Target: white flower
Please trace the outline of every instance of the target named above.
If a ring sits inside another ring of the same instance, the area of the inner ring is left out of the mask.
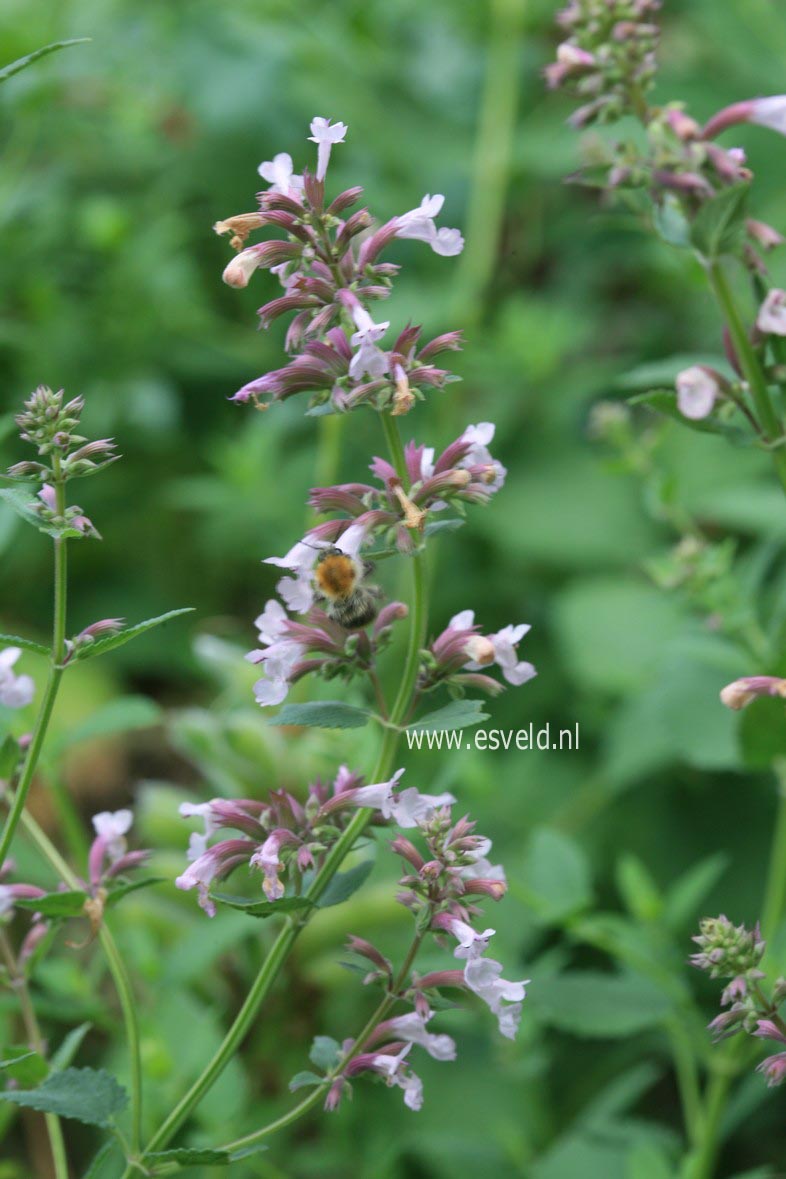
[[[203,819],[204,825],[204,833],[192,832],[189,838],[189,844],[187,854],[188,861],[192,862],[200,857],[207,849],[208,841],[211,835],[218,829],[213,817],[212,804],[208,803],[196,804],[185,802],[179,805],[179,814],[184,817],[199,817]]]
[[[21,708],[27,706],[32,701],[35,690],[34,680],[28,675],[17,676],[13,673],[12,668],[21,655],[21,648],[11,647],[0,651],[0,704],[8,708]]]
[[[397,1056],[382,1054],[375,1055],[372,1059],[371,1064],[373,1068],[385,1077],[388,1085],[396,1085],[404,1091],[404,1102],[406,1106],[414,1111],[418,1111],[422,1108],[423,1096],[423,1089],[422,1082],[418,1076],[406,1068],[404,1059],[413,1045],[409,1042]]]
[[[464,972],[466,985],[485,1002],[497,1017],[501,1034],[507,1038],[514,1039],[521,1013],[521,1002],[526,994],[525,987],[528,980],[513,982],[501,978],[503,966],[494,960],[478,957],[468,959]],[[504,1003],[512,1004],[505,1008]]]
[[[259,266],[260,251],[255,246],[251,246],[235,255],[224,269],[222,279],[224,283],[236,288],[247,288],[251,276]]]
[[[354,805],[379,809],[385,819],[393,819],[402,829],[411,829],[428,820],[437,807],[454,804],[456,799],[447,792],[436,796],[420,793],[414,788],[408,788],[397,795],[393,790],[405,771],[399,769],[388,782],[361,787],[352,791],[349,800]]]
[[[750,122],[767,127],[786,136],[786,95],[778,95],[751,100],[751,112],[748,118]]]
[[[286,698],[289,690],[291,674],[294,668],[302,659],[305,649],[302,645],[291,639],[283,639],[261,649],[248,653],[245,658],[250,662],[263,664],[263,675],[254,685],[254,693],[257,703],[264,707],[279,704]]]
[[[326,173],[333,145],[344,141],[348,129],[346,124],[338,122],[331,125],[330,120],[322,117],[315,117],[310,124],[311,135],[309,140],[318,144],[318,163],[316,175],[317,180],[324,180]]]
[[[756,321],[757,327],[764,333],[786,336],[786,291],[774,287],[768,293],[759,310]]]
[[[696,365],[680,372],[676,377],[677,401],[680,412],[687,418],[697,421],[706,417],[711,411],[720,392],[720,387],[710,371],[702,366]]]
[[[396,226],[395,236],[404,239],[413,239],[427,242],[435,252],[443,256],[455,256],[463,250],[464,240],[459,230],[444,228],[437,230],[434,220],[441,210],[444,202],[444,196],[440,194],[432,195],[426,194],[419,207],[395,218]]]
[[[356,302],[352,307],[351,311],[357,330],[351,337],[351,345],[357,349],[350,363],[349,373],[353,380],[361,380],[366,373],[373,379],[379,378],[389,371],[389,360],[387,354],[377,346],[377,341],[383,337],[389,326],[389,320],[377,325],[363,306]]]
[[[427,1031],[426,1024],[434,1014],[430,1011],[421,1016],[417,1011],[409,1013],[390,1020],[390,1030],[396,1039],[402,1039],[423,1047],[433,1059],[440,1061],[451,1061],[456,1059],[456,1045],[452,1037],[445,1034],[435,1034]]]
[[[286,612],[278,601],[271,599],[266,603],[262,612],[255,620],[255,625],[258,629],[260,642],[267,645],[272,644],[285,632],[288,619]]]
[[[495,424],[486,422],[468,426],[462,434],[462,440],[471,445],[468,453],[458,464],[458,468],[467,468],[475,466],[485,466],[491,468],[491,474],[488,481],[493,490],[497,491],[503,486],[507,472],[505,467],[492,457],[488,447],[495,434]]]
[[[486,929],[481,933],[477,932],[472,926],[454,917],[446,922],[450,932],[456,939],[458,944],[454,952],[454,957],[472,960],[481,956],[487,948],[490,939],[496,931],[490,928]]]
[[[263,890],[268,899],[272,901],[280,899],[284,894],[284,886],[278,877],[282,867],[278,854],[281,842],[280,832],[273,832],[250,858],[250,865],[261,869],[264,875]]]
[[[532,679],[537,673],[533,665],[525,661],[519,661],[516,649],[518,644],[531,628],[528,624],[507,625],[494,634],[488,636],[472,635],[467,639],[464,649],[470,660],[465,666],[468,670],[480,670],[492,663],[496,663],[502,671],[504,678],[516,687]],[[474,610],[465,610],[454,616],[448,624],[449,629],[458,630],[471,629],[474,625]]]
[[[112,860],[116,860],[125,853],[127,845],[125,837],[133,822],[133,812],[129,809],[124,809],[114,812],[102,812],[92,816],[92,823],[98,837],[106,841],[106,852]]]
[[[291,156],[287,153],[277,153],[271,161],[265,161],[258,166],[258,174],[271,185],[268,191],[289,195],[291,191],[298,192],[303,189],[303,177],[298,175],[293,175],[293,164]]]
[[[14,903],[14,894],[11,886],[0,884],[0,917],[4,916],[12,911]]]

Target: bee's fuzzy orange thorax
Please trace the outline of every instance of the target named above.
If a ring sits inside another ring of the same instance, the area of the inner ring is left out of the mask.
[[[355,564],[351,557],[344,554],[332,554],[323,558],[318,564],[315,570],[315,579],[321,592],[329,599],[344,598],[349,596],[356,587],[358,579]]]

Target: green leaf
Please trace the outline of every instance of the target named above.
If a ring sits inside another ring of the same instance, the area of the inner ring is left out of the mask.
[[[629,398],[629,405],[642,405],[653,410],[662,415],[678,422],[683,426],[700,433],[722,436],[735,445],[739,446],[754,445],[757,440],[751,429],[741,424],[742,420],[741,415],[736,415],[733,423],[725,420],[715,412],[704,418],[698,419],[689,418],[682,414],[678,408],[676,391],[671,389],[655,389]]]
[[[735,253],[743,244],[749,187],[747,182],[728,187],[703,204],[693,222],[690,237],[691,243],[707,260],[714,260],[725,254]]]
[[[540,921],[547,924],[557,924],[585,909],[592,903],[593,895],[589,867],[585,856],[578,844],[560,832],[544,827],[534,832],[529,845],[524,873],[524,888],[517,884],[515,890],[534,911]]]
[[[606,974],[590,971],[576,971],[548,978],[548,984],[540,988],[535,984],[530,992],[533,1005],[543,1022],[579,1037],[594,1038],[623,1038],[659,1025],[671,1010],[671,1004],[660,989],[642,976]]]
[[[364,727],[368,722],[370,715],[369,710],[349,705],[340,701],[318,701],[299,704],[285,704],[276,716],[267,721],[270,725],[279,726],[288,725],[343,729]]]
[[[113,1153],[117,1155],[118,1172],[120,1169],[120,1163],[121,1157],[124,1165],[125,1161],[121,1153],[122,1149],[117,1141],[113,1138],[103,1144],[93,1158],[82,1179],[105,1179],[108,1173],[103,1166]]]
[[[232,1160],[230,1153],[224,1150],[217,1150],[209,1148],[185,1147],[158,1152],[151,1152],[146,1155],[146,1163],[152,1164],[154,1174],[157,1164],[175,1164],[182,1167],[194,1165],[228,1165]]]
[[[70,46],[89,42],[92,38],[73,38],[48,44],[13,62],[0,69],[0,83],[4,82],[17,73],[25,69],[38,60],[50,54]]]
[[[22,1086],[36,1086],[49,1074],[49,1066],[44,1058],[36,1052],[31,1050],[28,1045],[9,1045],[3,1051],[4,1058],[0,1063],[0,1070],[5,1078],[11,1079]]]
[[[490,714],[482,712],[485,701],[473,699],[458,699],[437,710],[422,717],[407,726],[408,731],[424,732],[433,731],[449,731],[473,727],[488,719]]]
[[[692,866],[678,878],[667,894],[664,911],[664,919],[667,926],[675,932],[680,932],[693,924],[700,915],[700,910],[705,900],[722,876],[729,864],[731,858],[725,853],[719,852],[704,859]]]
[[[9,734],[0,742],[0,781],[7,781],[13,777],[20,755],[20,748],[18,742],[13,736]]]
[[[448,519],[435,520],[427,522],[423,531],[423,535],[427,537],[443,531],[456,531],[465,525],[466,521],[461,518],[453,517]]]
[[[738,726],[739,739],[745,763],[749,767],[755,769],[769,769],[774,759],[786,757],[786,711],[782,698],[763,697],[750,702],[739,717]]]
[[[31,524],[40,531],[53,537],[82,535],[72,529],[61,529],[45,524],[34,507],[38,500],[19,488],[0,488],[0,501],[4,502],[12,511],[26,522]]]
[[[99,708],[85,721],[69,729],[56,744],[56,752],[59,753],[81,742],[114,735],[120,733],[138,729],[148,728],[160,723],[162,716],[162,708],[146,696],[124,696],[115,699]]]
[[[83,914],[88,895],[86,892],[78,890],[65,890],[63,891],[47,893],[39,897],[20,897],[14,899],[14,906],[34,911],[48,918],[66,918]]]
[[[127,1106],[128,1096],[125,1090],[109,1072],[87,1068],[68,1068],[52,1073],[37,1089],[18,1091],[7,1091],[0,1093],[0,1100],[8,1101],[20,1106],[46,1112],[92,1125],[109,1126],[113,1116]]]
[[[691,243],[690,236],[690,225],[683,213],[678,200],[673,194],[666,194],[663,201],[653,206],[653,226],[661,239],[672,245],[682,248],[689,247]]]
[[[349,899],[364,883],[373,869],[375,862],[371,859],[366,859],[347,871],[338,873],[331,880],[317,904],[320,909],[340,904]]]
[[[111,888],[106,897],[105,904],[106,908],[110,908],[117,904],[120,900],[129,894],[143,888],[167,881],[167,877],[155,876],[120,884]]]
[[[294,1092],[303,1087],[309,1087],[322,1084],[324,1078],[308,1070],[304,1070],[296,1074],[290,1081],[288,1086],[290,1091]]]
[[[0,634],[0,648],[4,648],[9,646],[16,647],[47,657],[50,655],[50,649],[44,645],[29,639],[14,635],[4,634]]]
[[[72,662],[81,661],[105,654],[124,645],[148,631],[186,613],[193,612],[193,607],[173,609],[161,615],[138,623],[117,633],[95,641],[91,644],[79,648],[73,657]]]
[[[93,1026],[90,1022],[85,1022],[70,1031],[65,1037],[57,1050],[51,1058],[52,1068],[59,1070],[68,1067],[71,1063],[86,1035]]]
[[[650,922],[658,918],[663,908],[663,898],[651,874],[639,858],[630,853],[625,853],[618,860],[616,866],[616,881],[618,890],[629,913],[641,921]]]
[[[313,907],[315,903],[304,896],[285,897],[275,901],[268,901],[234,896],[227,894],[214,892],[210,894],[212,899],[254,917],[265,918],[288,912],[292,912]]]
[[[322,1069],[326,1072],[335,1067],[342,1055],[340,1044],[331,1037],[320,1035],[314,1037],[309,1054],[309,1058],[315,1066]]]

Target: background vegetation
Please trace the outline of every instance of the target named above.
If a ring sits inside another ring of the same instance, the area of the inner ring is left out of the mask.
[[[517,620],[533,623],[524,650],[540,676],[494,705],[494,726],[580,724],[579,752],[412,754],[413,778],[423,790],[454,789],[493,837],[512,889],[494,915],[510,977],[533,977],[519,1040],[500,1044],[479,1012],[446,1014],[443,1025],[459,1039],[458,1064],[423,1066],[427,1103],[417,1116],[381,1087],[358,1085],[354,1104],[300,1125],[232,1175],[326,1179],[353,1173],[389,1179],[435,1179],[473,1172],[550,1179],[669,1179],[682,1146],[673,1034],[676,1025],[710,1049],[703,1025],[717,1009],[716,989],[683,965],[698,916],[725,910],[737,922],[757,918],[774,800],[771,779],[756,772],[756,745],[716,698],[724,682],[761,669],[685,596],[654,584],[645,567],[675,540],[648,489],[591,436],[591,408],[685,366],[685,355],[718,356],[717,320],[690,253],[654,241],[629,214],[602,208],[595,193],[562,183],[579,158],[565,98],[545,95],[539,71],[553,54],[553,5],[545,0],[274,2],[6,0],[0,19],[3,62],[60,37],[92,37],[5,84],[0,99],[0,358],[7,415],[38,382],[86,395],[88,432],[117,437],[124,461],[78,490],[104,541],[73,547],[72,630],[111,614],[134,620],[189,604],[196,614],[71,675],[54,722],[68,772],[37,793],[38,814],[75,855],[82,839],[58,797],[66,786],[84,814],[136,800],[141,842],[157,846],[155,869],[174,878],[188,837],[175,806],[181,799],[297,786],[343,759],[367,767],[374,735],[269,729],[248,692],[254,674],[240,659],[275,577],[260,559],[286,550],[304,527],[306,488],[336,473],[356,479],[381,444],[370,415],[348,418],[339,440],[304,417],[298,399],[259,415],[226,403],[238,385],[278,364],[284,327],[254,331],[266,277],[239,293],[220,284],[227,246],[210,233],[214,220],[253,207],[257,163],[283,150],[307,160],[306,125],[315,113],[346,121],[351,132],[330,166],[334,189],[362,182],[372,211],[385,218],[413,207],[426,190],[446,193],[446,223],[463,226],[468,248],[457,263],[401,242],[405,270],[389,312],[437,331],[464,327],[463,379],[404,422],[418,438],[441,446],[470,422],[493,420],[509,483],[488,514],[478,511],[436,565],[433,630],[470,605],[489,630]],[[191,897],[165,885],[129,898],[117,919],[118,938],[141,976],[149,1121],[166,1109],[215,1044],[272,932],[230,912],[209,923]],[[288,980],[188,1130],[194,1142],[251,1130],[291,1104],[287,1088],[315,1033],[350,1036],[363,995],[338,964],[345,925],[393,950],[405,926],[389,902],[396,867],[383,848],[371,884],[344,909],[325,912],[302,938]],[[786,608],[786,517],[764,457],[644,418],[658,434],[659,483],[713,534],[738,536],[742,603],[765,585],[776,631]],[[764,0],[667,4],[658,99],[684,97],[699,120],[742,96],[783,91],[786,16]],[[42,968],[36,993],[55,1040],[76,1019],[94,1023],[83,1053],[123,1074],[126,1060],[102,1001],[101,957],[73,950]],[[50,552],[43,538],[0,511],[3,629],[38,637],[50,606]],[[784,1149],[782,1096],[751,1075],[730,1110],[719,1174],[765,1176]],[[739,131],[758,179],[755,215],[786,231],[786,144],[756,128]],[[8,1137],[2,1179],[27,1177],[25,1123],[2,1114]],[[23,457],[6,417],[2,463]],[[786,259],[774,261],[776,280],[786,284]]]

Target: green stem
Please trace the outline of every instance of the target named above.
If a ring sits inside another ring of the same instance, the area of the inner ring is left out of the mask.
[[[212,1087],[239,1049],[308,918],[301,915],[286,920],[275,940],[238,1013],[218,1049],[189,1089],[153,1135],[142,1156],[165,1147],[195,1107]],[[426,582],[423,553],[417,553],[412,558],[413,580],[413,601],[406,657],[399,688],[390,716],[391,726],[399,726],[406,715],[417,679],[420,651],[425,639],[427,624]],[[366,828],[374,812],[366,808],[358,811],[329,852],[305,895],[315,906],[344,860]],[[400,734],[396,727],[385,730],[376,764],[370,780],[375,783],[390,778]],[[404,484],[408,486],[403,448],[395,419],[381,415],[392,461]],[[130,1179],[133,1164],[129,1164],[122,1179]]]
[[[0,865],[6,860],[14,834],[24,810],[27,798],[35,773],[54,707],[63,671],[62,663],[65,651],[65,639],[67,596],[67,542],[63,537],[56,537],[54,543],[54,607],[53,640],[49,673],[42,700],[15,794],[14,800],[0,838]],[[55,486],[57,515],[62,518],[65,513],[65,485],[58,482]]]
[[[399,998],[402,987],[413,964],[423,939],[423,933],[417,933],[398,974],[390,989],[370,1016],[359,1035],[353,1040],[350,1048],[323,1080],[307,1097],[286,1114],[254,1132],[219,1148],[231,1153],[255,1144],[297,1120],[317,1104],[324,1093],[342,1072],[350,1059],[360,1053],[376,1028],[386,1017]]]
[[[29,1046],[45,1060],[46,1056],[44,1044],[24,972],[16,958],[9,940],[4,931],[0,929],[0,956],[4,961],[8,972],[10,984],[18,997],[23,1022]],[[67,1159],[62,1129],[59,1118],[55,1114],[45,1113],[45,1121],[52,1157],[55,1179],[68,1179],[69,1175]]]
[[[732,343],[746,379],[759,423],[768,441],[774,442],[782,436],[782,425],[771,401],[764,371],[752,345],[736,304],[731,286],[720,262],[707,262],[707,271],[710,283],[728,328]],[[786,492],[786,450],[780,446],[770,452],[782,487]]]
[[[730,1088],[734,1080],[743,1068],[750,1043],[741,1033],[736,1038],[722,1045],[712,1057],[711,1074],[707,1089],[699,1144],[694,1155],[690,1156],[683,1179],[711,1179],[720,1145],[719,1137]],[[762,908],[762,930],[765,938],[772,938],[783,918],[786,901],[786,761],[778,758],[774,765],[778,786],[778,808],[771,844],[767,877]]]
[[[761,926],[766,940],[774,937],[783,918],[786,899],[786,762],[778,758],[774,764],[777,786],[777,808],[775,826],[772,839],[767,882],[762,909]]]
[[[138,1151],[141,1141],[142,1093],[142,1073],[139,1029],[134,998],[130,980],[125,964],[104,918],[101,924],[99,937],[118,996],[122,1012],[130,1059],[132,1138],[133,1150]],[[33,817],[26,810],[22,817],[22,823],[26,831],[41,853],[49,862],[64,882],[72,889],[81,889],[83,884]]]

